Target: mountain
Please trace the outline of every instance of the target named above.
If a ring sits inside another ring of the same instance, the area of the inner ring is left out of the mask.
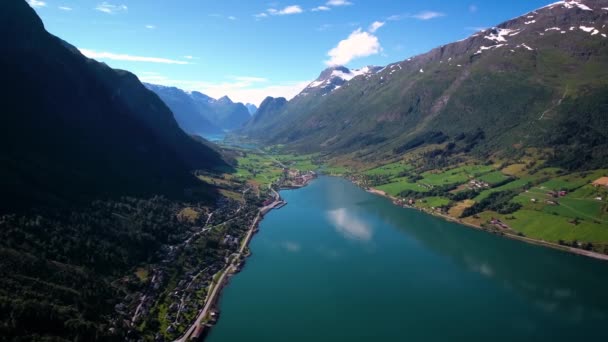
[[[353,79],[366,78],[370,77],[383,68],[371,66],[356,70],[351,70],[342,66],[336,66],[325,69],[316,80],[312,82],[299,94],[288,103],[284,98],[280,98],[276,99],[268,98],[261,104],[255,117],[250,120],[240,131],[243,134],[258,139],[270,141],[276,137],[276,133],[284,131],[290,131],[289,124],[298,124],[296,118],[306,114],[312,109],[323,103],[325,99]],[[265,114],[270,111],[271,115]]]
[[[0,67],[10,84],[2,93],[3,112],[0,127],[0,146],[2,162],[2,193],[0,197],[2,211],[32,204],[68,201],[115,194],[183,193],[183,189],[200,183],[189,172],[194,169],[212,169],[225,164],[215,150],[194,140],[179,128],[171,112],[155,94],[147,90],[132,73],[120,70],[113,70],[106,65],[86,58],[74,47],[45,31],[43,24],[30,7],[23,1],[3,2],[1,28],[5,35],[4,46],[8,47],[0,57]]]
[[[174,114],[176,120],[181,128],[185,131],[192,134],[198,134],[202,135],[207,134],[219,133],[223,130],[214,124],[207,118],[211,115],[207,112],[213,111],[210,106],[201,106],[194,101],[191,95],[177,88],[150,84],[143,84],[150,90],[157,94],[170,109]]]
[[[241,103],[234,103],[229,97],[225,96],[210,104],[214,111],[210,118],[215,124],[227,130],[231,130],[238,129],[249,120],[251,116],[248,109]]]
[[[244,128],[246,130],[251,127],[255,127],[256,129],[260,129],[264,127],[264,123],[271,122],[276,115],[284,109],[288,102],[285,98],[279,98],[267,97],[261,104],[255,115],[248,121]]]
[[[227,167],[219,153],[206,141],[192,138],[180,129],[171,112],[158,96],[145,88],[132,73],[111,68],[81,55],[77,49],[46,31],[41,20],[24,0],[0,1],[0,30],[3,34],[3,47],[0,62],[5,84],[1,93],[0,138],[0,282],[0,341],[124,341],[128,325],[118,318],[116,305],[140,285],[129,280],[137,266],[158,262],[164,246],[182,241],[193,227],[178,221],[177,214],[189,200],[202,206],[214,203],[217,198],[215,189],[195,178],[191,171],[224,171]]]
[[[429,52],[388,66],[380,71],[337,83],[326,76],[345,72],[339,68],[327,71],[277,113],[246,128],[243,133],[267,143],[286,143],[299,151],[320,152],[336,155],[353,153],[356,158],[384,159],[407,152],[415,147],[441,142],[461,143],[464,135],[474,142],[463,148],[484,155],[495,153],[515,153],[527,148],[542,148],[554,162],[568,168],[595,167],[608,163],[608,123],[604,112],[608,102],[608,3],[604,0],[576,1],[560,1],[488,29],[476,33],[461,41],[441,46]]]
[[[357,69],[351,70],[343,66],[334,66],[326,69],[321,73],[319,77],[304,89],[300,95],[305,96],[305,95],[314,94],[324,96],[340,88],[349,81],[358,76],[364,76],[369,77],[382,69],[382,67],[368,66],[361,69]]]
[[[259,108],[255,105],[250,103],[246,103],[245,105],[249,112],[251,116],[255,115],[258,109]]]
[[[225,96],[217,100],[199,92],[195,91],[189,93],[183,90],[173,87],[168,87],[150,84],[146,84],[146,87],[156,93],[171,109],[175,114],[177,120],[182,128],[187,131],[194,134],[207,133],[217,133],[223,130],[233,130],[239,128],[252,117],[251,116],[247,107],[241,103],[234,103],[229,97]]]

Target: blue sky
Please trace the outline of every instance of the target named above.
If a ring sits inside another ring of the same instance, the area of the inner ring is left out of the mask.
[[[28,0],[43,20],[48,31],[73,44],[86,54],[113,67],[132,71],[144,81],[200,91],[216,98],[226,95],[237,101],[259,104],[266,96],[292,97],[329,65],[342,64],[354,68],[370,65],[384,65],[406,59],[441,45],[467,37],[480,28],[490,27],[553,2],[549,0],[477,1],[473,0],[296,0],[282,1],[226,0]]]

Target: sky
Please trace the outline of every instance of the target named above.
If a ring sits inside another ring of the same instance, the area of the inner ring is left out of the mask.
[[[514,0],[508,1],[470,0],[309,0],[269,1],[243,0],[27,0],[43,20],[47,30],[74,45],[87,56],[106,63],[112,67],[132,71],[144,82],[178,87],[187,90],[196,90],[216,98],[227,95],[234,101],[258,104],[267,96],[292,98],[317,77],[323,69],[333,65],[344,65],[350,68],[358,68],[368,65],[388,65],[428,51],[435,47],[465,38],[483,28],[491,27],[546,5],[555,0]]]

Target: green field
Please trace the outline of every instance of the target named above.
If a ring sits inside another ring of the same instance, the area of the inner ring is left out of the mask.
[[[552,190],[573,190],[581,187],[607,174],[608,170],[604,169],[602,170],[597,170],[592,172],[578,173],[573,174],[554,178],[540,185],[540,187]]]
[[[478,179],[491,185],[497,184],[501,182],[505,181],[510,178],[502,173],[502,172],[498,171],[494,171],[483,175],[479,177],[478,178]]]
[[[482,191],[478,196],[473,199],[477,202],[479,202],[488,197],[491,193],[509,190],[513,190],[525,187],[529,183],[533,181],[533,178],[529,177],[526,177],[521,179],[515,180],[499,187],[486,190]]]
[[[557,214],[561,216],[572,218],[577,218],[585,220],[594,220],[601,223],[608,223],[608,214],[606,211],[606,202],[602,202],[595,200],[562,198],[557,201],[559,201],[559,205],[555,206],[545,206],[543,210],[544,212],[552,214]]]
[[[491,166],[479,165],[473,165],[471,166],[465,166],[456,168],[441,172],[432,171],[424,172],[421,176],[425,178],[419,182],[421,183],[437,186],[456,184],[461,184],[466,182],[470,179],[479,177],[494,170]]]
[[[404,191],[409,190],[419,192],[428,192],[429,189],[419,184],[413,183],[408,182],[406,178],[402,179],[397,179],[399,181],[388,184],[382,185],[375,188],[382,191],[383,191],[393,196],[398,196]]]
[[[441,197],[426,197],[416,203],[416,206],[423,208],[436,208],[448,205],[451,201],[447,198]]]
[[[266,155],[251,153],[251,152],[243,156],[237,158],[237,163],[236,172],[232,175],[241,181],[253,181],[259,184],[271,184],[280,178],[282,174],[282,169],[274,159]]]
[[[517,231],[524,233],[526,236],[552,242],[558,242],[559,240],[570,241],[576,240],[587,242],[604,243],[608,242],[608,226],[588,221],[582,221],[577,225],[570,223],[571,219],[566,217],[553,215],[548,213],[528,210],[521,210],[513,214],[515,220],[506,220],[507,224]]]
[[[413,169],[411,165],[400,162],[397,162],[378,167],[365,171],[363,174],[370,176],[389,176],[398,177],[401,173],[409,171]]]
[[[314,171],[318,169],[320,165],[314,164],[312,160],[317,156],[313,154],[309,155],[298,155],[298,156],[290,154],[284,155],[274,155],[270,157],[275,159],[281,162],[290,168],[295,169],[302,171]]]
[[[340,175],[344,175],[350,172],[350,170],[345,167],[339,166],[326,166],[321,169],[325,174],[331,175],[335,175],[339,176]]]

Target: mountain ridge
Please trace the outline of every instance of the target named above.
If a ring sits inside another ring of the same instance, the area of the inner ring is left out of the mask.
[[[305,90],[293,99],[271,119],[246,126],[242,134],[269,144],[285,144],[303,152],[322,152],[334,155],[355,153],[358,157],[387,158],[403,152],[414,141],[439,133],[453,140],[460,134],[484,130],[486,138],[474,150],[484,154],[530,147],[546,148],[552,146],[550,132],[562,129],[570,114],[565,112],[572,101],[581,101],[581,96],[599,112],[597,92],[604,94],[607,62],[605,58],[608,10],[604,9],[606,2],[597,0],[557,2],[505,22],[495,27],[477,32],[464,40],[440,46],[428,52],[388,66],[376,73],[363,77],[355,77],[325,96],[317,97]],[[607,134],[596,129],[602,120],[600,115],[579,113],[587,123],[579,128],[591,128],[585,142],[574,139],[570,142],[586,153],[601,154],[600,149],[589,144]],[[562,155],[554,159],[566,160],[568,156]],[[570,34],[571,39],[562,39]]]
[[[11,1],[2,5],[5,10],[0,17],[3,30],[8,36],[7,44],[11,47],[0,58],[0,64],[11,84],[3,94],[6,111],[1,119],[0,136],[3,164],[3,182],[2,210],[28,207],[34,203],[56,203],[116,194],[165,194],[182,195],[185,188],[203,185],[189,173],[195,169],[211,169],[227,166],[215,149],[192,139],[179,128],[170,111],[160,99],[141,84],[135,75],[125,71],[111,69],[106,65],[87,58],[66,42],[48,33],[42,22],[32,9],[24,1]]]
[[[188,92],[179,88],[145,83],[146,87],[161,97],[174,112],[183,129],[193,134],[218,133],[227,130],[233,130],[239,128],[251,118],[249,109],[244,104],[233,102],[228,96],[224,96],[217,100],[205,94],[195,91]]]

